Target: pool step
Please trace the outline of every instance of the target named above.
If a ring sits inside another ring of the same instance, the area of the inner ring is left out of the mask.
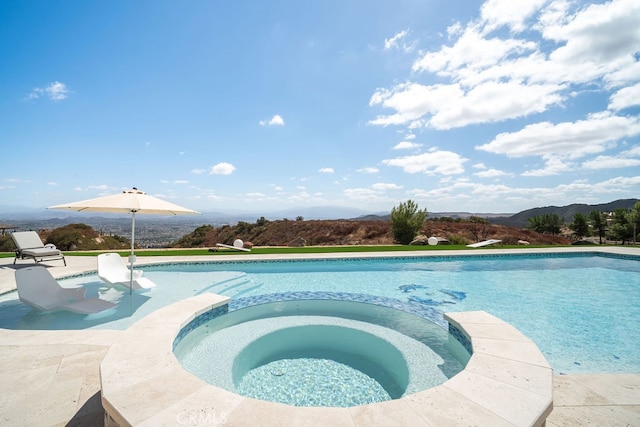
[[[238,289],[237,292],[233,293],[233,295],[228,295],[234,297],[232,298],[237,298],[242,295],[247,293],[255,289],[259,288],[263,286],[263,284],[261,284],[253,283],[253,286],[249,286]]]
[[[246,273],[228,272],[226,275],[221,273],[221,279],[215,282],[201,290],[198,294],[207,293],[214,293],[229,296],[234,298],[238,296],[260,287],[264,285],[260,283],[256,283],[251,279],[250,279]]]
[[[242,273],[232,272],[231,274],[223,275],[221,276],[220,280],[215,281],[215,282],[199,291],[198,294],[207,293],[216,293],[220,294],[226,290],[239,286],[250,281],[251,280],[246,278],[246,273]]]
[[[252,283],[253,282],[249,279],[245,279],[243,280],[239,280],[234,283],[229,284],[226,287],[218,289],[218,292],[222,293],[226,295],[230,291],[248,284]]]

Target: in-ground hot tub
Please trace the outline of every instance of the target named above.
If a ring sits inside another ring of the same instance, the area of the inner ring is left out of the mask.
[[[441,384],[462,370],[471,355],[443,327],[426,318],[382,304],[403,305],[399,301],[376,298],[376,304],[346,300],[347,294],[340,294],[341,299],[314,299],[278,301],[259,304],[220,315],[195,328],[186,327],[188,334],[181,334],[173,351],[186,369],[211,384],[248,397],[299,406],[324,406],[347,407],[395,399]],[[364,300],[367,296],[351,295],[353,299]],[[417,309],[416,305],[406,304],[408,309]],[[304,298],[310,298],[312,293],[305,293]],[[322,293],[323,298],[332,296]]]
[[[174,343],[195,327],[226,311],[231,299],[220,295],[202,294],[173,304],[150,314],[127,329],[109,349],[100,366],[102,404],[105,410],[105,426],[217,424],[252,425],[297,425],[319,419],[326,425],[370,426],[375,425],[522,425],[542,426],[552,409],[552,370],[535,344],[512,326],[485,312],[448,313],[444,316],[452,332],[473,349],[473,353],[464,370],[439,386],[389,401],[351,407],[298,407],[249,398],[206,383],[183,368],[173,353]]]

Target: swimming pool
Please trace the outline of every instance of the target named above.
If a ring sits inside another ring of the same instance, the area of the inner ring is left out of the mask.
[[[220,293],[235,298],[255,298],[267,294],[310,291],[347,292],[391,298],[432,308],[441,312],[484,310],[510,323],[534,340],[557,373],[640,372],[640,332],[636,327],[640,322],[640,261],[633,257],[576,253],[560,255],[500,255],[391,258],[276,261],[245,261],[145,266],[145,275],[158,284],[158,288],[144,294],[134,294],[130,300],[126,292],[110,289],[101,289],[102,284],[94,274],[60,281],[64,284],[82,284],[89,288],[89,293],[120,302],[120,311],[105,318],[85,319],[66,313],[36,314],[9,295],[0,305],[0,327],[18,329],[66,329],[75,324],[74,328],[108,328],[123,329],[133,322],[169,303],[204,292]]]

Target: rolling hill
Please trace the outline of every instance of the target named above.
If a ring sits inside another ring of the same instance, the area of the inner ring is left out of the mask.
[[[586,204],[573,204],[560,207],[556,206],[540,207],[522,211],[511,216],[490,218],[491,223],[515,227],[526,227],[528,224],[528,219],[537,216],[541,216],[547,214],[557,214],[560,218],[564,219],[565,223],[571,223],[575,214],[580,213],[587,216],[592,210],[596,210],[600,212],[610,212],[621,208],[628,209],[633,207],[640,199],[620,199],[609,203],[592,205]]]

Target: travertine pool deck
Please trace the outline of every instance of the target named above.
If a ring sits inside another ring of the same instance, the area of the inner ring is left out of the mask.
[[[99,365],[114,342],[121,339],[125,331],[100,330],[80,331],[17,331],[0,329],[0,424],[12,426],[102,425],[104,418],[100,393]],[[553,411],[547,419],[547,426],[570,426],[595,425],[618,426],[640,426],[640,373],[629,374],[577,375],[553,375]],[[68,266],[64,267],[60,261],[45,263],[56,278],[96,270],[95,257],[67,257]],[[12,258],[0,258],[0,294],[15,289],[14,273],[16,268],[34,264],[27,261],[19,261],[14,267]],[[220,255],[197,257],[150,257],[138,256],[138,264],[157,263],[186,260],[190,261],[235,259],[238,255]],[[586,248],[526,249],[532,252],[601,251],[640,256],[640,249],[618,247],[606,248]],[[429,252],[407,252],[375,253],[366,256],[379,256],[452,255],[450,251],[431,251]],[[332,254],[287,256],[288,257],[337,257],[364,256],[360,254]],[[455,255],[480,254],[486,250],[455,251]],[[279,256],[248,255],[253,259],[283,258]],[[304,424],[320,425],[323,420],[315,417]],[[491,253],[509,252],[501,249],[490,249]]]

